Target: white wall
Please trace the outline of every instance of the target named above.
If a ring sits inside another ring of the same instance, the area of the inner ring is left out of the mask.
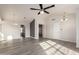
[[[12,37],[12,39],[16,39],[20,38],[20,26],[16,25],[14,25],[11,23],[6,22],[2,24],[2,32],[4,36],[4,40],[7,40],[9,38],[7,37]]]
[[[0,23],[0,40],[2,40],[2,25]]]
[[[39,24],[42,24],[43,26],[43,38],[47,37],[46,36],[46,29],[45,16],[44,15],[40,15],[36,17],[35,20],[35,39],[39,39]]]
[[[30,24],[25,24],[25,27],[26,37],[30,37]]]
[[[17,39],[21,38],[20,35],[21,32],[20,23],[18,25],[14,25],[14,23],[10,22],[4,22],[2,25],[2,33],[4,37],[3,36],[3,40],[8,40],[9,38],[12,39]],[[26,28],[25,32],[26,30],[26,37],[30,37],[30,29],[29,24],[25,23],[27,24],[24,24]]]
[[[71,15],[68,15],[67,19],[68,17],[68,21],[61,22],[60,19],[61,21],[61,15],[58,15],[52,16],[47,20],[46,27],[46,37],[49,38],[61,40],[65,41],[76,42],[76,22],[75,15],[73,14],[69,14]],[[53,22],[52,19],[55,19]],[[49,21],[48,22],[48,20],[49,20]]]
[[[79,48],[79,8],[76,14],[76,47]]]
[[[56,15],[47,17],[41,16],[36,17],[35,20],[36,20],[35,23],[35,39],[39,39],[39,34],[38,36],[39,32],[39,28],[38,25],[41,24],[43,24],[44,25],[43,30],[43,37],[46,38],[56,39],[66,41],[72,42],[76,42],[76,19],[75,14],[69,14],[67,18],[68,18],[68,21],[61,22],[60,20],[61,20],[62,15]],[[52,19],[55,19],[55,21],[52,21]]]

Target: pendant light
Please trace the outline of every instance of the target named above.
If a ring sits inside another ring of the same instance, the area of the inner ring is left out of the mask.
[[[63,23],[63,21],[67,21],[68,19],[66,13],[64,11],[64,14],[61,20]]]

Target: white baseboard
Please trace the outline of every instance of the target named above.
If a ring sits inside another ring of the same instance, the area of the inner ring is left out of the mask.
[[[65,40],[57,39],[55,40],[59,40],[68,42],[77,43],[75,41],[71,41]],[[50,39],[56,39],[54,38],[47,38]]]

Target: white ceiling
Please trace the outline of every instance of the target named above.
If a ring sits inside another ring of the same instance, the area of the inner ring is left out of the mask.
[[[7,21],[21,22],[28,22],[28,23],[36,17],[38,17],[37,13],[40,11],[35,11],[29,9],[31,8],[39,8],[39,5],[37,4],[20,4],[22,5],[18,4],[13,4],[15,5],[11,4],[7,5],[9,4],[5,5],[7,4],[2,4],[4,5],[0,5],[0,17]],[[51,8],[46,11],[50,12],[50,15],[55,13],[58,14],[60,14],[61,12],[61,14],[65,12],[68,13],[75,13],[76,11],[79,7],[79,5],[77,4],[56,4],[54,8]],[[49,4],[45,4],[42,6],[46,7],[51,5],[52,4],[47,5]],[[46,16],[50,16],[46,14],[45,14],[43,15]],[[25,16],[25,20],[24,18]]]

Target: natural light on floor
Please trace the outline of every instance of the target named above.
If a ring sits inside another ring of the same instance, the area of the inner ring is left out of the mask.
[[[13,39],[12,35],[8,35],[7,38],[7,40],[12,40]]]
[[[52,46],[50,46],[50,45],[44,42],[40,43],[40,47],[41,46],[44,48],[42,49],[46,49]]]
[[[2,32],[0,32],[1,41],[2,40],[4,40],[4,36]]]
[[[54,42],[50,40],[46,41],[41,43],[39,43],[41,47],[45,50],[46,54],[51,55],[79,55],[79,53],[75,51],[61,45],[56,43],[57,42]]]

